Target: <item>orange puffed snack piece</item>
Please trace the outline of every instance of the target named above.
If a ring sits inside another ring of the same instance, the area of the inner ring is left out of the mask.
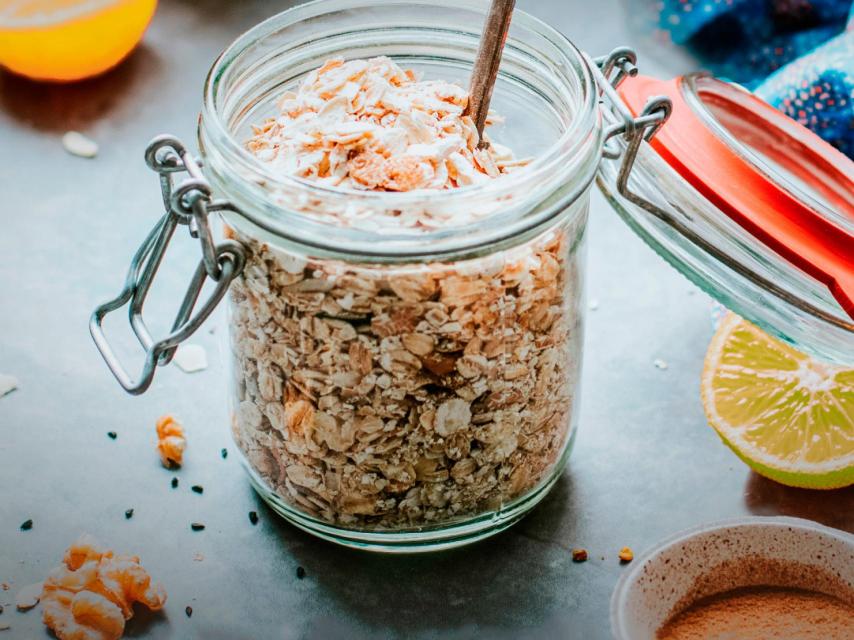
[[[163,465],[168,468],[177,467],[181,466],[183,457],[183,453],[186,446],[186,439],[182,425],[172,415],[165,415],[158,420],[156,426],[158,441],[157,447]]]
[[[162,609],[166,601],[166,592],[159,583],[153,583],[137,557],[116,554],[101,547],[91,536],[85,535],[67,550],[63,559],[63,564],[51,571],[44,583],[41,599],[44,622],[60,640],[117,640],[122,637],[126,621],[132,617],[134,602],[141,602],[153,611]]]

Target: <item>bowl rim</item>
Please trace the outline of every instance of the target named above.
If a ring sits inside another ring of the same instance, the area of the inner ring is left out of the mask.
[[[617,640],[633,640],[626,630],[625,625],[626,598],[639,572],[662,552],[685,540],[729,528],[748,528],[764,526],[775,526],[793,528],[815,535],[829,536],[854,546],[854,534],[806,519],[788,516],[742,516],[697,525],[677,532],[659,541],[636,557],[629,570],[623,573],[618,580],[612,593],[609,609],[610,624],[612,636]]]

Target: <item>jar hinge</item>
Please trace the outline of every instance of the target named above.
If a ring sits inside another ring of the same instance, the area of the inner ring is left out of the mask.
[[[223,297],[230,284],[242,271],[245,261],[245,249],[240,243],[230,240],[214,243],[209,221],[209,213],[235,209],[228,201],[212,199],[210,186],[202,175],[198,161],[191,155],[181,141],[171,136],[158,136],[146,147],[145,158],[148,166],[159,174],[165,213],[148,235],[133,257],[122,291],[118,296],[96,308],[90,319],[90,332],[99,351],[117,380],[126,391],[135,395],[143,393],[150,385],[157,366],[167,365],[173,357],[178,345],[189,337],[200,327]],[[143,320],[143,307],[150,288],[173,234],[179,225],[186,225],[191,236],[200,240],[202,258],[192,277],[170,332],[165,338],[155,341]],[[138,380],[132,380],[104,334],[103,321],[107,315],[129,303],[129,324],[146,353],[142,372]],[[214,290],[203,304],[193,313],[207,277],[215,283]],[[176,185],[175,175],[184,171],[190,176]]]

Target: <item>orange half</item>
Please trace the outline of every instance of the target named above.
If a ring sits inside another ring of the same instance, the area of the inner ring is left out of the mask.
[[[60,81],[73,81],[97,75],[110,69],[123,60],[140,41],[155,11],[157,0],[0,0],[0,64],[14,72],[37,80]]]

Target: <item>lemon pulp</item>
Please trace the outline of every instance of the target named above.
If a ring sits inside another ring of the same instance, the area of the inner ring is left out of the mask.
[[[708,420],[729,447],[757,472],[776,481],[792,486],[830,489],[854,484],[854,370],[818,361],[771,337],[738,316],[731,314],[725,318],[710,345],[706,358],[702,380],[702,398]]]

